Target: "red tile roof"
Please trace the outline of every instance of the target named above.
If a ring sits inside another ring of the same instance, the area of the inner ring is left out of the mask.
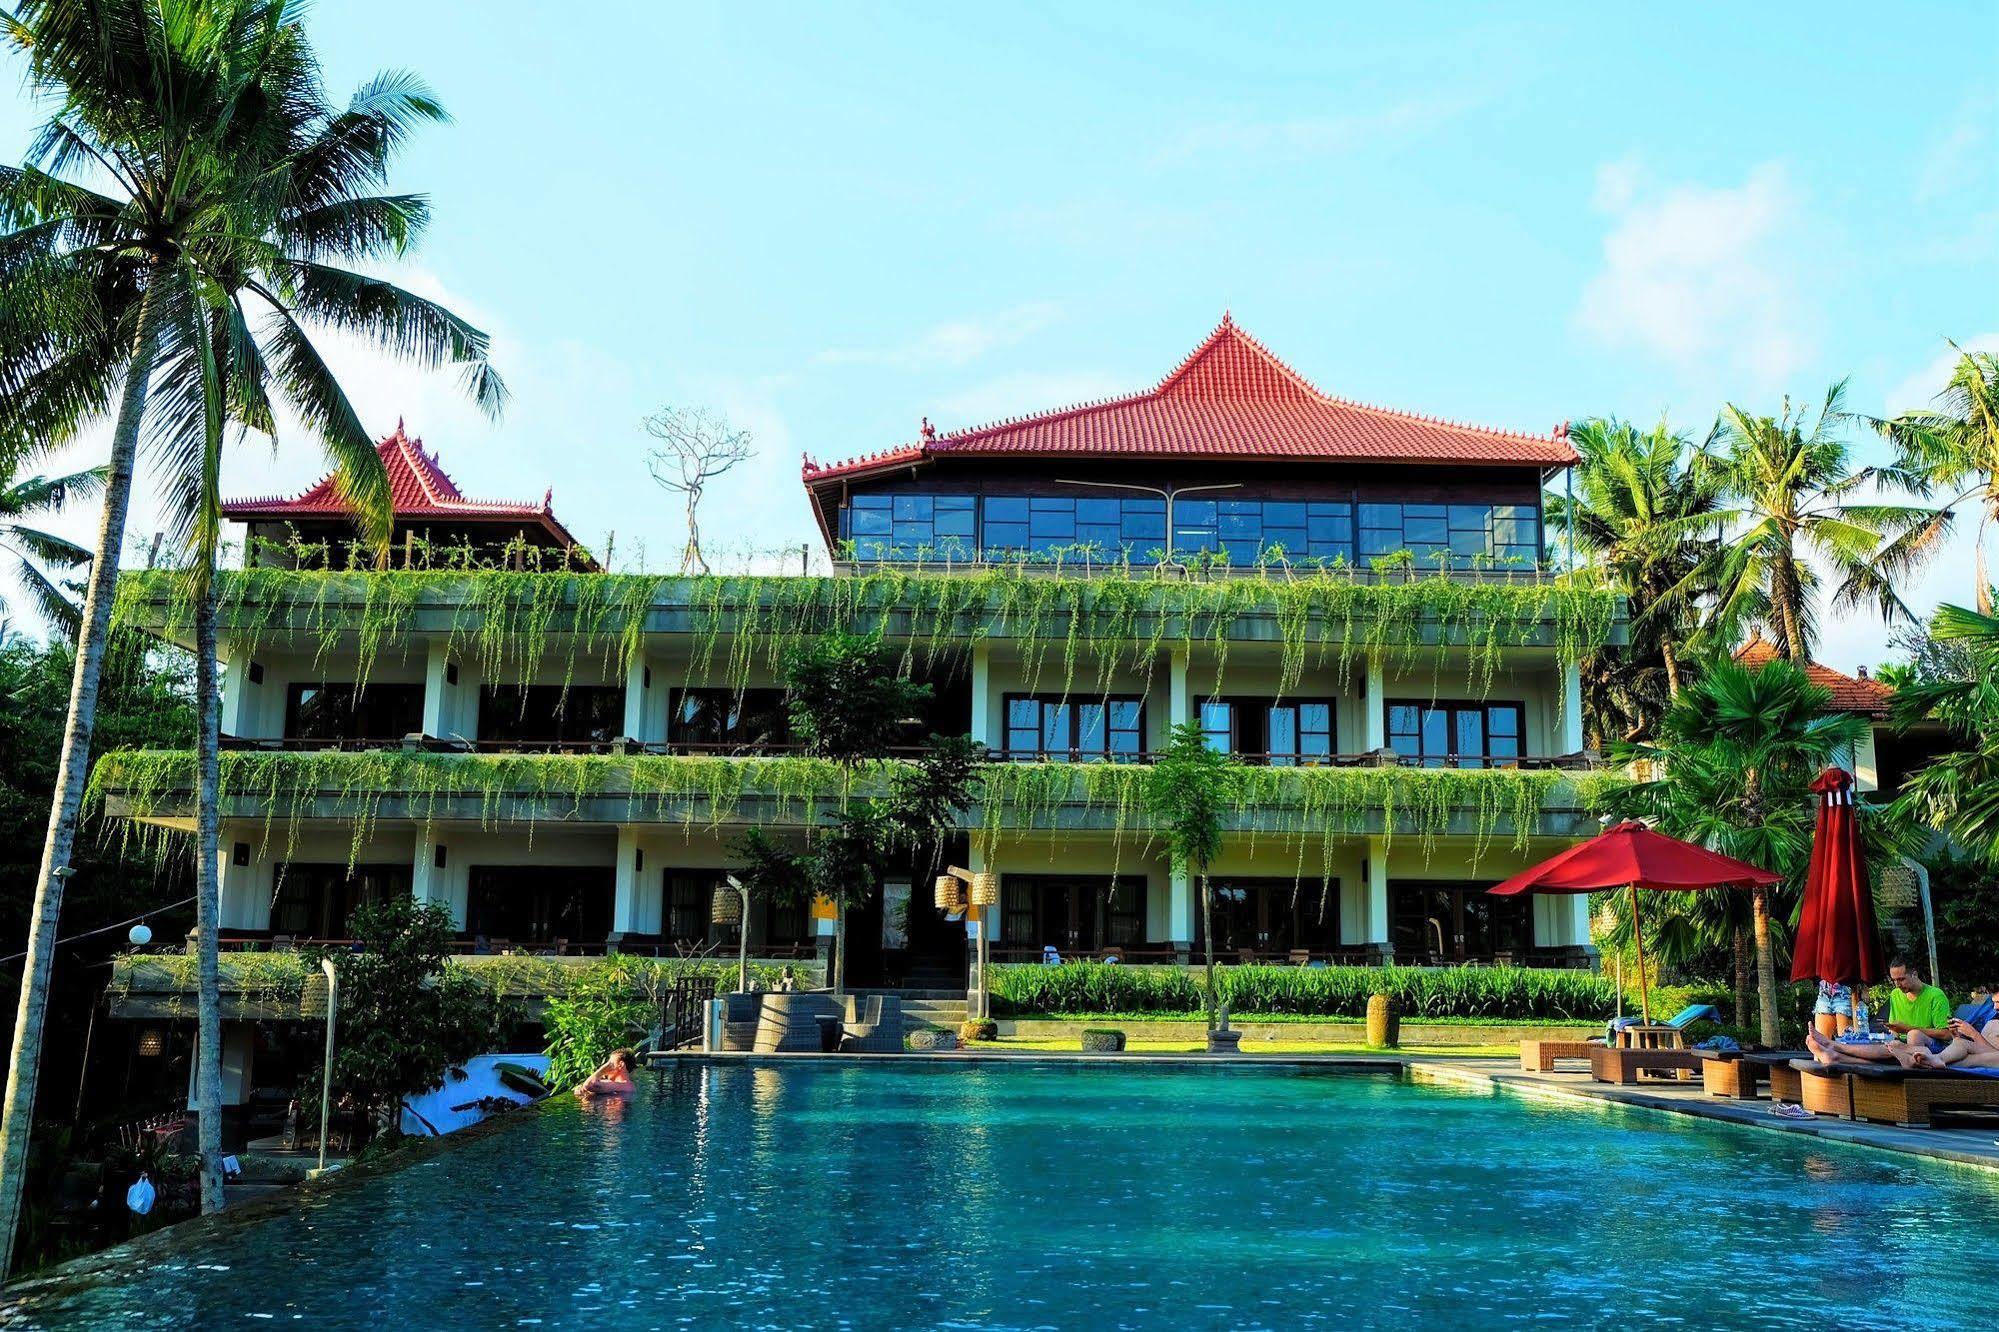
[[[577,544],[552,513],[552,490],[545,493],[540,504],[468,499],[440,466],[438,455],[424,453],[421,439],[408,437],[400,419],[396,429],[376,446],[388,474],[395,516],[398,521],[430,519],[466,522],[517,521],[543,529],[561,546]],[[332,473],[291,499],[273,496],[224,501],[223,516],[236,521],[281,521],[293,519],[342,517],[352,514],[352,507],[340,496]]]
[[[1352,402],[1324,395],[1225,315],[1220,325],[1155,388],[1107,400],[1049,411],[939,435],[925,420],[921,441],[845,462],[820,464],[806,457],[802,473],[807,484],[900,466],[934,457],[1169,457],[1206,460],[1279,460],[1567,466],[1578,460],[1562,426],[1546,436],[1532,436],[1460,424]]]
[[[1830,691],[1832,710],[1880,717],[1886,716],[1894,696],[1893,688],[1878,680],[1850,676],[1815,662],[1807,662],[1804,668],[1807,678],[1813,683]],[[1779,654],[1775,646],[1759,634],[1737,649],[1733,656],[1739,663],[1759,667],[1777,659]]]

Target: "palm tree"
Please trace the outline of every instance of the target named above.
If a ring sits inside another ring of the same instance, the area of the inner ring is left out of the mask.
[[[1919,681],[1898,689],[1895,699],[1895,721],[1904,726],[1923,721],[1941,722],[1957,741],[1906,781],[1894,804],[1898,812],[1918,824],[1946,834],[1990,866],[1999,866],[1999,617],[1946,604],[1935,616],[1930,633],[1938,642],[1961,645],[1971,666],[1962,678]]]
[[[1786,889],[1796,889],[1808,864],[1814,812],[1809,783],[1828,764],[1866,735],[1867,721],[1851,714],[1827,712],[1831,691],[1811,683],[1801,667],[1780,658],[1756,669],[1725,658],[1713,662],[1675,700],[1661,719],[1656,742],[1621,748],[1619,757],[1651,760],[1662,776],[1629,789],[1622,798],[1626,812],[1652,818],[1662,831],[1786,876]],[[1778,1042],[1775,953],[1772,935],[1772,889],[1758,887],[1751,900],[1762,1043],[1774,1046]]]
[[[1221,848],[1223,816],[1235,799],[1241,775],[1227,755],[1209,744],[1198,722],[1188,720],[1172,727],[1167,746],[1146,774],[1142,796],[1147,812],[1166,837],[1174,870],[1196,880],[1201,903],[1204,944],[1204,1003],[1209,1031],[1216,1030],[1218,1010],[1212,920],[1212,896],[1209,867]]]
[[[1976,499],[1979,517],[1974,553],[1974,591],[1978,613],[1991,615],[1994,605],[1985,547],[1988,529],[1999,516],[1999,356],[1986,352],[1968,351],[1951,342],[1959,357],[1947,382],[1931,409],[1906,412],[1890,420],[1868,419],[1899,451],[1894,470],[1904,485],[1926,498],[1939,489],[1954,493],[1942,506],[1947,510]]]
[[[94,468],[54,477],[34,476],[18,479],[11,469],[0,481],[0,547],[15,556],[17,578],[44,619],[73,633],[79,610],[41,565],[73,569],[89,561],[90,550],[35,524],[42,518],[60,513],[69,501],[89,499],[103,487],[104,469]],[[5,599],[0,599],[0,614],[7,610]]]
[[[1579,549],[1591,555],[1628,594],[1632,640],[1627,647],[1599,649],[1584,672],[1594,685],[1592,715],[1600,738],[1634,740],[1645,734],[1684,682],[1682,644],[1696,636],[1696,577],[1715,553],[1714,525],[1721,494],[1713,468],[1689,466],[1690,441],[1663,423],[1646,432],[1614,418],[1597,418],[1572,426],[1568,437],[1580,455],[1573,498],[1557,497],[1550,502],[1551,523],[1568,525]]]
[[[156,0],[102,5],[76,0],[35,0],[2,21],[7,38],[27,56],[31,81],[59,101],[26,166],[0,173],[0,277],[0,399],[0,442],[65,437],[116,408],[103,521],[82,617],[76,677],[43,864],[0,1138],[0,1227],[11,1233],[17,1212],[61,883],[73,841],[137,445],[143,430],[159,447],[190,528],[200,603],[210,601],[217,467],[224,419],[269,432],[275,424],[269,389],[275,387],[342,470],[343,486],[373,540],[387,540],[387,479],[354,410],[306,331],[307,322],[364,334],[423,364],[460,363],[475,398],[496,407],[504,391],[487,363],[485,336],[437,305],[331,263],[402,251],[421,229],[428,213],[421,197],[369,194],[407,133],[443,112],[414,78],[392,73],[369,82],[343,112],[327,107],[311,52],[289,0]],[[201,819],[202,1063],[203,1205],[219,1205],[219,1024],[214,1015],[215,824]],[[212,809],[217,768],[212,605],[202,647],[203,803]],[[69,178],[80,165],[113,182],[109,193]]]
[[[1831,386],[1814,415],[1786,401],[1779,417],[1756,416],[1733,404],[1724,407],[1704,452],[1717,458],[1725,506],[1720,518],[1729,530],[1718,564],[1710,622],[1723,642],[1734,638],[1745,623],[1764,622],[1777,649],[1796,663],[1807,662],[1816,636],[1818,577],[1809,561],[1818,560],[1837,578],[1832,605],[1844,609],[1872,603],[1887,620],[1907,613],[1894,584],[1931,554],[1950,527],[1950,511],[1855,501],[1855,496],[1879,480],[1896,481],[1895,474],[1853,469],[1848,447],[1837,432],[1846,418],[1843,381]]]

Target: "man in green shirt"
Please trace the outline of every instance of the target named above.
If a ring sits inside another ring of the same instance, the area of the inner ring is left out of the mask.
[[[1940,988],[1927,984],[1905,958],[1892,958],[1889,967],[1890,992],[1887,1028],[1895,1037],[1886,1043],[1852,1042],[1829,1042],[1808,1029],[1805,1041],[1818,1062],[1830,1064],[1846,1062],[1909,1062],[1910,1049],[1928,1053],[1953,1039],[1949,1026],[1951,1011],[1948,997]]]
[[[1951,1038],[1949,1027],[1951,1008],[1948,996],[1938,987],[1925,983],[1922,977],[1902,959],[1897,956],[1890,964],[1889,979],[1894,988],[1890,993],[1888,1029],[1910,1044],[1928,1046],[1948,1042]]]

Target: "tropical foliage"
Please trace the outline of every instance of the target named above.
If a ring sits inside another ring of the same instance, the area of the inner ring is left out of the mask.
[[[1942,724],[1955,742],[1907,780],[1895,804],[1898,811],[1918,824],[1946,834],[1990,866],[1999,867],[1999,618],[1948,605],[1936,615],[1930,634],[1941,644],[1954,645],[1967,655],[1964,674],[1918,680],[1897,692],[1896,719],[1905,726],[1929,721]]]
[[[1945,511],[1967,502],[1976,504],[1978,519],[1974,549],[1973,589],[1978,611],[1988,615],[1994,610],[1986,549],[1989,529],[1999,514],[1999,357],[1989,352],[1969,351],[1950,343],[1959,354],[1946,383],[1930,407],[1870,423],[1898,448],[1895,475],[1900,482],[1928,499],[1943,491]]]
[[[1210,745],[1199,723],[1190,720],[1172,727],[1166,748],[1145,775],[1143,790],[1145,809],[1162,832],[1175,874],[1194,880],[1201,904],[1204,951],[1204,1006],[1211,1028],[1219,1021],[1209,867],[1221,850],[1225,813],[1235,804],[1241,769],[1228,755]]]
[[[57,476],[19,476],[20,458],[0,474],[0,548],[13,556],[16,577],[32,606],[44,620],[73,634],[78,621],[78,608],[50,570],[74,570],[90,561],[89,550],[45,528],[43,521],[61,513],[68,503],[91,500],[102,488],[105,474],[100,467]],[[4,599],[0,599],[0,616],[10,609]]]

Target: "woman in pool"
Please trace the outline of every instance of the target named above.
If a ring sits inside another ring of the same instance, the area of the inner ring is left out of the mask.
[[[575,1087],[575,1093],[581,1096],[604,1095],[628,1095],[635,1089],[631,1074],[635,1053],[628,1048],[617,1049],[586,1079]]]

